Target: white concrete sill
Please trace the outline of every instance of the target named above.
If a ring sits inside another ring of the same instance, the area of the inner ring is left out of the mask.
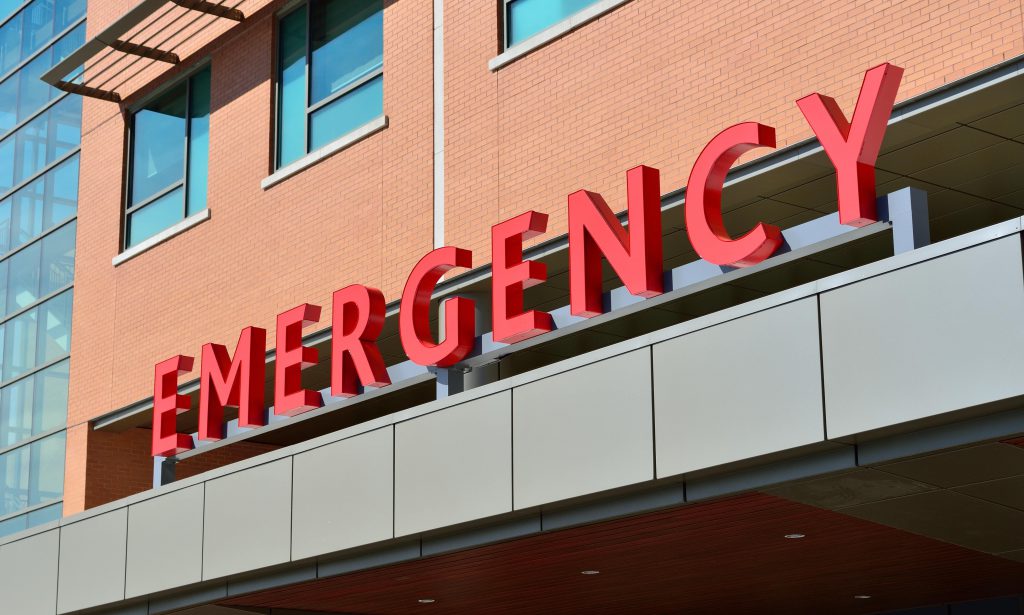
[[[210,209],[208,208],[186,218],[144,241],[123,251],[112,259],[112,265],[116,267],[131,259],[209,219],[211,215]]]
[[[576,29],[629,2],[631,0],[602,0],[576,13],[521,42],[511,47],[488,62],[489,70],[494,71],[542,47]]]
[[[266,190],[314,165],[338,152],[343,150],[369,136],[386,128],[388,124],[388,119],[387,115],[383,115],[340,137],[334,141],[281,168],[261,181],[261,189]]]

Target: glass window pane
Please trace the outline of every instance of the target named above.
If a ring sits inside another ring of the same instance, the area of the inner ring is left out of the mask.
[[[508,46],[514,45],[547,28],[596,2],[596,0],[515,0],[509,3],[507,16]]]
[[[6,74],[21,61],[21,46],[22,22],[26,11],[22,11],[3,26],[0,30],[0,75]]]
[[[41,256],[39,295],[44,296],[68,285],[73,281],[75,258],[75,241],[76,223],[72,222],[42,239],[42,258]]]
[[[69,368],[70,361],[66,360],[39,372],[27,380],[34,380],[35,389],[32,399],[32,433],[41,433],[55,428],[64,425],[67,419]]]
[[[17,120],[21,121],[40,109],[51,100],[51,92],[53,88],[41,80],[42,76],[50,66],[50,53],[43,53],[18,72],[19,88],[19,94],[17,112]]]
[[[4,328],[5,337],[4,342],[3,380],[7,381],[25,372],[35,366],[38,308],[35,308],[7,322]]]
[[[185,160],[186,116],[186,83],[183,82],[134,115],[132,167],[132,195],[130,200],[132,204],[141,202],[173,184],[183,179]]]
[[[69,353],[71,337],[72,291],[67,291],[39,306],[39,322],[40,330],[37,336],[37,353],[35,365],[45,364]]]
[[[44,228],[50,228],[77,214],[77,204],[79,169],[79,157],[76,155],[46,175],[46,198],[44,212]]]
[[[16,140],[13,138],[8,138],[0,143],[0,194],[5,193],[14,187],[14,181]]]
[[[33,378],[29,377],[16,382],[4,388],[0,394],[0,447],[11,446],[34,435],[32,427],[32,413],[33,397],[35,390]]]
[[[209,149],[210,91],[210,68],[203,70],[191,78],[189,121],[190,125],[188,147],[189,147],[188,194],[186,215],[190,215],[206,208]]]
[[[26,57],[44,46],[54,36],[54,0],[36,0],[23,11],[24,17],[24,27],[22,43],[22,58]]]
[[[306,153],[305,138],[306,112],[306,21],[307,9],[303,7],[285,16],[280,23],[280,37],[278,123],[278,165],[283,166],[301,157]]]
[[[0,203],[0,255],[5,254],[11,249],[10,241],[11,229],[11,213],[13,198],[8,198]]]
[[[0,456],[0,515],[14,513],[28,506],[28,493],[30,462],[30,446],[25,446],[6,453]]]
[[[6,288],[8,284],[8,275],[10,262],[10,258],[0,262],[0,288]],[[5,315],[9,313],[6,309],[6,292],[0,292],[0,314]]]
[[[6,536],[27,529],[27,521],[28,515],[20,515],[0,522],[0,537]]]
[[[181,220],[184,211],[183,190],[179,188],[135,211],[129,214],[126,235],[126,245],[130,247],[139,243]]]
[[[15,74],[0,83],[0,136],[4,135],[14,127],[18,121],[18,90],[19,80]]]
[[[359,78],[381,67],[383,60],[383,15],[381,0],[313,0],[310,4],[310,45],[312,60],[312,80],[310,104],[314,104],[349,85]]]
[[[55,14],[56,22],[55,31],[60,32],[64,30],[71,24],[86,14],[86,0],[57,0],[55,10]]]
[[[380,116],[383,112],[383,76],[379,76],[311,114],[310,148],[314,150],[327,144]]]
[[[10,258],[10,268],[7,292],[7,304],[12,312],[36,302],[39,298],[41,242],[36,242],[21,250]]]
[[[0,20],[4,19],[14,12],[14,10],[18,8],[23,4],[23,0],[0,0]]]
[[[66,432],[62,432],[29,445],[31,449],[31,468],[29,482],[28,507],[62,498],[64,479],[64,468],[66,441]]]
[[[60,427],[65,424],[67,415],[69,361],[65,361],[25,378],[16,381],[0,391],[0,447],[11,446],[35,435]]]
[[[34,527],[41,524],[60,519],[62,515],[62,504],[58,503],[53,505],[38,509],[27,514],[28,523],[28,527]]]

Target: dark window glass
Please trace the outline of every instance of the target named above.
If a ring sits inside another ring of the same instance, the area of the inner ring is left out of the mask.
[[[361,78],[380,69],[383,63],[383,13],[379,2],[368,2],[364,0],[319,0],[310,3],[310,43],[312,60],[310,104],[314,104],[350,86]]]
[[[187,102],[187,84],[183,82],[134,115],[134,130],[132,182],[132,205],[144,201],[167,188],[180,182],[184,179]]]
[[[148,104],[134,115],[132,135],[131,183],[125,229],[125,247],[136,245],[192,214],[205,209],[208,168],[210,98],[210,70],[206,68],[179,84]]]
[[[512,46],[569,17],[590,5],[594,4],[597,0],[506,0],[506,46]]]
[[[278,92],[278,165],[282,166],[349,133],[383,114],[383,12],[381,0],[310,0],[307,4],[282,18],[280,24]]]

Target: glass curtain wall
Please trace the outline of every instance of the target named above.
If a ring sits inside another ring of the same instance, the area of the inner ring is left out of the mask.
[[[61,517],[63,493],[78,186],[82,99],[53,89],[38,79],[41,74],[85,42],[85,0],[0,0],[0,537]]]

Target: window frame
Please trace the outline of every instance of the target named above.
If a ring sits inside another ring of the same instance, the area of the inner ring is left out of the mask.
[[[272,156],[273,163],[271,172],[275,173],[302,159],[314,151],[310,149],[310,128],[313,114],[335,102],[349,93],[384,74],[383,52],[380,67],[360,77],[336,92],[311,105],[312,87],[311,9],[311,0],[300,0],[287,6],[275,15],[274,56],[274,90]],[[281,46],[281,23],[286,17],[303,8],[306,10],[305,21],[305,34],[304,67],[305,91],[303,133],[303,155],[289,163],[282,162],[280,153],[282,100],[283,99],[280,58]]]
[[[182,215],[178,222],[189,218],[189,170],[192,153],[190,147],[191,139],[193,103],[192,96],[193,78],[204,70],[210,70],[212,83],[212,63],[208,57],[175,78],[162,85],[128,108],[129,119],[126,123],[124,178],[124,195],[121,210],[121,232],[119,254],[136,248],[151,238],[144,239],[132,246],[128,245],[130,216],[150,204],[178,189],[182,189]],[[144,110],[146,106],[183,82],[185,86],[185,98],[186,102],[184,150],[182,179],[162,189],[136,204],[131,203],[134,186],[133,177],[135,165],[134,147],[136,135],[135,124],[137,114]],[[212,117],[212,100],[210,114]]]

